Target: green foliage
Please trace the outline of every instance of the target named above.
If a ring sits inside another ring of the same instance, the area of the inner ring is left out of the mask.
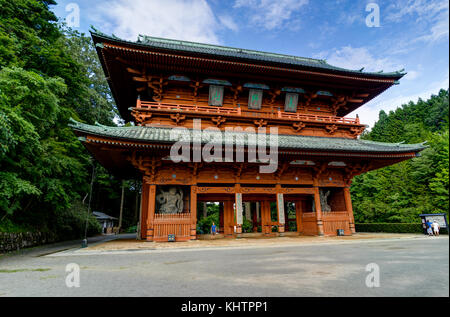
[[[20,224],[15,223],[8,219],[6,219],[0,222],[0,233],[3,232],[13,233],[28,232],[32,232],[36,230],[28,225]]]
[[[368,223],[366,224],[356,223],[355,226],[357,232],[373,232],[396,233],[423,233],[422,224],[420,223]]]
[[[87,232],[88,236],[90,236],[101,233],[101,227],[99,223],[95,217],[91,213],[87,214],[87,206],[82,204],[81,202],[75,201],[71,206],[71,207],[63,210],[57,214],[53,215],[53,219],[56,223],[54,226],[55,230],[54,231],[60,239],[80,239],[84,237],[84,233],[87,219],[88,223]]]
[[[29,181],[19,178],[17,174],[13,173],[4,172],[0,172],[0,206],[6,213],[6,215],[12,215],[16,209],[20,208],[20,201],[25,197],[33,196],[37,196],[41,194],[41,192],[36,186],[32,185]]]
[[[131,226],[127,228],[124,232],[127,233],[136,233],[137,231],[137,226],[135,225],[133,226]]]
[[[206,217],[199,220],[198,219],[197,226],[197,233],[200,234],[206,234],[211,233],[211,227],[213,222],[215,223],[217,228],[219,227],[218,222],[219,224],[219,216],[215,214],[211,214]]]
[[[198,220],[197,223],[197,233],[200,234],[207,234],[211,233],[211,228],[213,221],[215,224],[218,231],[219,227],[219,205],[214,203],[208,203],[207,206],[207,217],[203,217]]]
[[[242,232],[246,233],[250,233],[253,232],[253,225],[252,221],[249,220],[245,218],[243,220],[242,228]]]
[[[297,221],[295,220],[286,220],[286,224],[288,224],[287,231],[292,232],[297,232]]]
[[[96,121],[102,124],[111,126],[115,125],[113,119],[118,113],[111,95],[110,90],[91,38],[87,37],[80,33],[69,28],[63,30],[64,36],[64,43],[70,55],[79,66],[80,71],[86,81],[82,83],[81,95],[76,96],[79,98],[82,97],[84,102],[78,103],[76,110],[77,113],[83,121],[92,124]]]
[[[409,223],[418,221],[418,215],[422,213],[429,213],[448,212],[449,204],[449,178],[448,173],[449,159],[448,91],[441,90],[438,95],[434,95],[427,101],[420,100],[416,103],[411,102],[387,114],[381,110],[379,120],[370,132],[365,134],[362,138],[376,141],[416,143],[427,140],[429,147],[421,152],[420,156],[394,165],[383,168],[355,177],[351,189],[355,218],[355,222],[366,223],[386,222],[391,223]]]
[[[67,234],[65,238],[80,237],[84,231],[83,217],[73,211],[76,204],[86,196],[89,190],[92,163],[88,153],[68,126],[70,116],[89,123],[99,122],[108,125],[114,125],[113,119],[117,112],[95,50],[90,38],[59,25],[49,6],[56,3],[51,0],[0,0],[0,226],[4,231],[16,228],[32,228]],[[114,216],[118,216],[121,182],[110,175],[102,168],[97,168],[98,179],[95,183],[92,204],[93,209],[104,211]],[[135,197],[140,191],[140,184],[131,181],[126,183],[125,198],[124,225],[136,224],[138,209]]]

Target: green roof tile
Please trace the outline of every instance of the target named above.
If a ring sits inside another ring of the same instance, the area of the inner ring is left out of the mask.
[[[406,74],[403,69],[399,71],[383,73],[381,72],[362,72],[362,69],[354,70],[333,66],[327,63],[326,60],[302,57],[290,55],[245,49],[216,45],[193,42],[154,37],[145,35],[139,35],[137,42],[123,40],[116,37],[107,35],[94,29],[91,33],[92,36],[102,39],[111,41],[137,45],[143,47],[149,47],[177,51],[213,55],[223,57],[229,57],[264,62],[271,62],[281,64],[296,66],[301,66],[338,71],[342,72],[369,75],[373,75],[377,77],[392,77],[400,79]]]
[[[335,152],[363,152],[386,153],[396,153],[419,152],[427,147],[422,143],[418,144],[386,143],[357,139],[322,137],[290,135],[278,135],[278,147],[281,149],[318,151],[325,150]],[[123,140],[147,142],[173,143],[180,140],[182,135],[189,136],[192,140],[193,132],[199,133],[199,131],[185,128],[181,130],[181,134],[170,134],[175,128],[161,127],[144,127],[140,126],[120,127],[113,127],[94,125],[88,125],[72,120],[71,127],[80,134],[88,134]],[[202,133],[202,144],[208,143],[212,138],[223,139],[225,144],[236,144],[236,138],[229,139],[224,131],[217,131],[210,134]],[[251,145],[255,143],[253,138],[248,138],[250,134],[237,132],[236,135],[242,138],[245,145]],[[262,137],[270,144],[271,138]]]

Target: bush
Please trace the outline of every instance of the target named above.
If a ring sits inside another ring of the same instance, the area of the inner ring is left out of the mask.
[[[30,232],[34,232],[38,231],[34,228],[25,224],[19,224],[12,222],[10,219],[6,218],[0,221],[0,232],[7,233],[13,233]]]
[[[34,226],[27,224],[21,224],[17,219],[15,222],[7,218],[3,219],[0,223],[0,232],[12,233],[29,232],[37,232],[45,234],[50,234],[56,237],[56,240],[60,241],[84,238],[86,222],[86,218],[88,218],[88,228],[87,232],[88,236],[92,236],[101,233],[101,227],[96,218],[90,213],[89,217],[87,217],[87,207],[78,201],[75,201],[70,208],[59,210],[50,215],[51,223],[49,220],[48,225],[43,225],[36,220]]]
[[[245,218],[243,219],[242,232],[245,233],[249,233],[253,232],[253,225],[252,221],[250,221]]]
[[[57,236],[62,240],[66,240],[84,238],[85,229],[86,223],[86,219],[88,219],[87,235],[92,236],[101,233],[101,227],[99,223],[92,213],[87,216],[87,207],[80,202],[75,202],[71,207],[60,212],[56,215],[55,220],[56,221],[55,226]]]
[[[137,231],[137,225],[133,225],[135,226],[131,226],[127,228],[124,232],[127,233],[136,233]]]
[[[373,232],[396,233],[423,233],[422,223],[363,223],[365,224],[360,223],[356,223],[355,226],[357,232]],[[447,229],[442,229],[440,233],[447,233]]]
[[[208,216],[197,221],[197,234],[206,234],[211,233],[211,227],[213,222],[216,224],[217,230],[219,226],[219,215],[217,214],[212,214]]]
[[[285,230],[291,232],[296,232],[297,230],[297,221],[295,220],[287,220],[286,224],[287,226],[285,227],[289,230]]]

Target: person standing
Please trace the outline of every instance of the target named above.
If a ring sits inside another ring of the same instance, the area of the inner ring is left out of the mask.
[[[428,236],[433,236],[432,222],[428,220],[426,222],[427,232]]]
[[[214,222],[213,221],[211,228],[211,234],[214,235],[216,234],[216,226]]]
[[[431,226],[433,228],[433,232],[435,236],[439,236],[440,225],[439,224],[435,219]]]

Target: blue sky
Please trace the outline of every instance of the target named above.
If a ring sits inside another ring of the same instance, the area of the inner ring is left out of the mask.
[[[365,67],[366,71],[393,71],[403,69],[409,73],[395,86],[349,115],[353,117],[358,113],[363,123],[371,125],[376,121],[380,110],[390,111],[411,100],[425,99],[442,88],[449,89],[449,0],[392,0],[388,1],[372,0],[367,1],[351,0],[228,0],[77,0],[79,1],[59,0],[57,4],[51,8],[62,21],[73,13],[72,8],[75,4],[79,9],[80,24],[75,29],[87,33],[91,25],[103,32],[134,41],[139,34],[202,42],[251,49],[325,59],[330,64],[352,69]],[[366,18],[371,12],[365,11],[368,3],[376,3],[380,10],[380,27],[367,27]]]

